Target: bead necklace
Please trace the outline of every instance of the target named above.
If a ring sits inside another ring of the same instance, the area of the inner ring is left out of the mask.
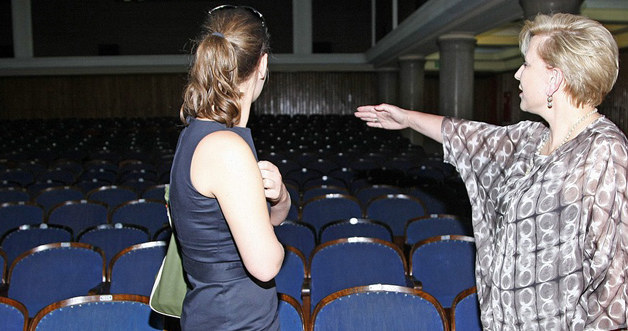
[[[598,110],[594,109],[581,117],[571,126],[566,135],[559,145],[554,151],[558,149],[568,142],[575,129],[584,121],[592,115],[598,112]],[[543,149],[549,140],[549,130],[543,136],[536,151],[535,155],[540,155]],[[526,173],[527,174],[529,173],[534,164],[534,156],[530,159],[530,163]],[[553,150],[548,153],[550,155]]]

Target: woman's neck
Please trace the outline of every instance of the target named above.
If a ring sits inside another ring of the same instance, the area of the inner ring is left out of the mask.
[[[550,133],[547,140],[540,150],[540,154],[547,155],[558,149],[580,134],[590,124],[600,117],[595,107],[589,106],[584,106],[580,107],[568,107],[562,110],[558,109],[551,110],[555,113],[552,119],[548,121],[550,128]]]

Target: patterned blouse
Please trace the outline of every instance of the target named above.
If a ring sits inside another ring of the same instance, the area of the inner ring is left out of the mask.
[[[445,161],[455,166],[465,183],[472,206],[472,218],[477,249],[476,278],[483,327],[488,330],[605,330],[626,327],[628,294],[628,142],[624,134],[608,119],[601,117],[587,127],[583,132],[548,156],[535,153],[542,138],[550,130],[540,123],[528,121],[505,127],[445,117],[442,128]]]

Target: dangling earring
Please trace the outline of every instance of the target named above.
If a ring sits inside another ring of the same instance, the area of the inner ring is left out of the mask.
[[[553,98],[551,95],[547,97],[547,108],[551,109],[553,106],[552,101],[553,103]]]

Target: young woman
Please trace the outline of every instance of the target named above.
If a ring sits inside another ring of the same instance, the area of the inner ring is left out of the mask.
[[[278,330],[277,309],[277,295],[273,280],[282,265],[284,252],[272,229],[284,220],[290,207],[290,199],[277,167],[266,161],[258,162],[250,131],[246,126],[252,104],[262,91],[267,74],[269,39],[263,16],[251,7],[220,6],[209,12],[202,36],[196,48],[195,60],[189,72],[189,82],[185,90],[181,116],[185,126],[180,135],[172,167],[170,186],[170,206],[174,230],[180,245],[183,265],[191,288],[184,301],[181,322],[182,330]]]

